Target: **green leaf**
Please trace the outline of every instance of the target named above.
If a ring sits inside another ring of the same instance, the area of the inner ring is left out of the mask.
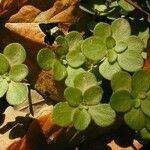
[[[65,81],[66,86],[74,87],[74,80],[77,75],[81,73],[86,72],[81,68],[75,69],[70,67],[69,65],[67,68],[67,71],[68,75]]]
[[[144,91],[145,92],[149,90],[150,86],[150,73],[148,71],[144,70],[140,70],[136,72],[135,72],[132,77],[132,87],[133,91],[135,91],[138,97],[138,93]]]
[[[69,51],[74,50],[76,50],[76,46],[79,41],[83,40],[83,38],[81,34],[82,33],[80,33],[76,31],[72,31],[68,33],[65,38],[66,38],[67,41],[69,45]]]
[[[82,101],[82,92],[78,89],[71,87],[67,87],[64,92],[64,96],[69,104],[71,106],[75,107],[79,106],[79,105]]]
[[[86,57],[91,60],[94,61],[98,61],[102,59],[103,59],[107,52],[107,50],[106,46],[103,41],[102,41],[100,37],[96,36],[91,36],[93,37],[90,37],[84,40],[83,44],[82,42],[81,50],[85,56]]]
[[[67,41],[66,38],[60,35],[58,37],[57,36],[55,40],[56,42],[59,46],[56,50],[55,53],[59,56],[65,55],[68,51],[69,50],[69,46]]]
[[[68,63],[71,67],[78,67],[82,65],[85,61],[85,57],[80,51],[76,50],[72,51],[71,51],[66,55],[66,59]]]
[[[101,127],[106,127],[112,125],[115,120],[116,115],[114,110],[111,108],[109,104],[101,104],[94,106],[90,106],[88,111],[90,114],[92,118],[97,125]]]
[[[131,109],[133,102],[134,102],[129,92],[125,90],[121,90],[116,92],[111,96],[110,103],[111,106],[115,111],[120,112],[125,112]]]
[[[119,42],[118,42],[115,47],[116,48],[114,48],[117,53],[121,53],[125,51],[128,47],[127,43],[125,42],[121,42],[123,41]]]
[[[86,90],[83,96],[83,100],[85,105],[96,105],[100,102],[102,98],[103,92],[102,88],[98,86],[94,86]]]
[[[59,62],[60,61],[55,61],[54,66],[53,64],[53,68],[54,76],[55,80],[59,81],[65,78],[67,74],[67,72],[66,67]]]
[[[128,50],[132,50],[140,53],[144,50],[144,43],[139,37],[132,35],[134,36],[130,36],[127,40],[126,43],[127,41],[128,46]]]
[[[24,62],[26,57],[26,52],[24,48],[21,44],[17,43],[12,43],[8,45],[4,48],[3,54],[6,56],[9,61],[11,65],[20,64]]]
[[[130,92],[131,92],[131,84],[132,80],[130,74],[124,71],[121,71],[113,75],[112,79],[111,80],[111,86],[114,92],[118,91],[119,90],[126,90]]]
[[[53,51],[48,48],[44,48],[42,49],[38,52],[37,59],[38,64],[40,67],[41,68],[45,70],[49,70],[52,69],[53,66],[55,61],[55,55]]]
[[[144,64],[144,58],[143,60],[142,55],[135,51],[131,51],[127,50],[125,52],[118,55],[118,62],[121,68],[125,70],[130,72],[134,72],[142,68]]]
[[[97,85],[97,81],[96,78],[93,73],[89,72],[83,72],[85,73],[81,73],[76,76],[74,80],[74,87],[77,88],[82,91],[83,94],[87,89],[88,89],[93,86]]]
[[[124,41],[129,38],[129,37],[131,33],[131,28],[129,22],[125,19],[121,18],[117,18],[119,19],[114,20],[111,25],[112,31],[112,37],[117,41],[115,42]]]
[[[6,92],[7,92],[8,88],[8,84],[7,80],[0,77],[0,98],[3,97]]]
[[[146,128],[150,133],[150,117],[147,117],[146,122]]]
[[[112,76],[116,73],[120,71],[121,71],[121,69],[117,62],[113,63],[109,63],[107,58],[106,60],[105,58],[104,63],[103,61],[101,65],[100,63],[99,70],[100,74],[105,78],[109,80],[111,80]]]
[[[81,109],[77,109],[74,114],[73,121],[74,126],[77,130],[81,131],[86,129],[90,123],[91,119],[91,118],[88,112],[84,109],[80,110]]]
[[[116,42],[113,37],[110,36],[106,38],[106,45],[108,49],[112,49],[114,46],[115,48]]]
[[[150,100],[146,99],[147,100],[142,100],[141,103],[141,108],[145,115],[146,115],[150,117]]]
[[[69,106],[68,103],[64,102],[59,102],[61,103],[57,103],[54,107],[52,117],[53,115],[53,120],[55,124],[60,125],[58,126],[66,127],[72,123],[73,119],[74,112],[74,108]]]
[[[133,11],[135,8],[130,4],[124,0],[119,0],[118,4],[125,10],[128,11]]]
[[[104,42],[105,42],[107,37],[111,36],[111,27],[108,23],[100,22],[101,23],[97,23],[94,29],[93,34],[100,37],[100,39]]]
[[[7,92],[6,97],[7,100],[10,105],[18,105],[25,101],[26,99],[27,101],[28,95],[28,88],[26,84],[24,83],[17,83],[12,81],[9,83],[9,87]]]
[[[7,72],[8,72],[10,65],[9,67],[9,63],[5,56],[2,54],[0,54],[0,74],[2,75],[6,73]]]
[[[114,50],[109,50],[107,54],[108,61],[111,63],[114,63],[117,59],[118,55],[117,54]]]
[[[139,109],[132,108],[129,112],[124,115],[124,118],[125,122],[131,129],[136,130],[142,130],[140,129],[144,128],[145,124],[145,117],[142,111]]]
[[[144,129],[140,130],[140,135],[142,138],[142,139],[146,140],[150,140],[150,133],[146,128],[142,128]]]
[[[29,71],[27,66],[24,64],[19,64],[12,66],[9,72],[9,76],[11,80],[16,81],[16,82],[21,81],[27,76]]]

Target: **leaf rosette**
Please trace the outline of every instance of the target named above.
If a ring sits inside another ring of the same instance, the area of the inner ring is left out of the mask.
[[[135,130],[140,130],[144,128],[146,126],[147,122],[147,117],[150,117],[150,73],[145,70],[140,70],[136,72],[135,72],[132,77],[129,73],[122,71],[119,72],[114,75],[111,81],[111,86],[113,90],[113,93],[110,100],[110,104],[113,109],[117,112],[124,113],[124,120],[127,125],[131,128]]]

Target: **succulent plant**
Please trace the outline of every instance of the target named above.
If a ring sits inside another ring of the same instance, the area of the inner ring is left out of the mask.
[[[3,53],[0,53],[0,87],[1,85],[0,92],[0,98],[4,96],[6,93],[6,98],[7,102],[11,105],[17,105],[21,103],[27,99],[28,95],[28,88],[26,83],[22,82],[24,80],[28,73],[28,68],[25,64],[21,64],[25,61],[26,55],[25,48],[24,50],[23,46],[17,43],[11,43],[5,47]]]

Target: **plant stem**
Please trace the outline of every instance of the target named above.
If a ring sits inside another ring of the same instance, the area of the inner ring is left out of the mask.
[[[28,88],[29,86],[29,94],[28,98],[29,106],[29,110],[31,115],[34,116],[34,113],[32,103],[31,92],[31,88],[29,84]]]

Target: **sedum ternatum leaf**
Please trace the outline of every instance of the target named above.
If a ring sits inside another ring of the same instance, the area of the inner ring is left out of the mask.
[[[65,38],[66,38],[67,41],[69,45],[69,51],[74,50],[76,50],[76,46],[79,41],[83,40],[83,38],[81,34],[82,33],[80,33],[76,31],[72,31],[68,33]]]
[[[140,130],[140,135],[142,138],[142,139],[146,140],[150,140],[150,133],[146,128],[142,128],[144,129]]]
[[[117,18],[119,19],[114,20],[111,25],[112,32],[112,36],[117,42],[122,41],[124,41],[129,38],[129,37],[131,33],[131,28],[129,22],[125,19],[121,18]]]
[[[9,84],[8,90],[6,96],[6,98],[9,104],[12,105],[16,105],[20,104],[26,100],[27,100],[28,94],[28,88],[26,84],[24,83],[19,83],[11,81]]]
[[[146,99],[142,101],[141,102],[141,109],[144,113],[146,115],[150,117],[150,100]]]
[[[27,76],[29,71],[27,66],[24,64],[15,64],[17,65],[13,65],[10,69],[9,74],[10,79],[17,82],[20,81],[21,81]]]
[[[118,91],[119,90],[126,90],[130,92],[131,90],[131,81],[132,83],[131,75],[128,73],[124,71],[121,71],[113,75],[112,79],[111,80],[111,86],[114,92]]]
[[[53,64],[53,68],[54,76],[55,80],[59,81],[65,78],[67,74],[66,67],[59,62],[60,61],[55,61],[54,66]]]
[[[73,51],[69,51],[67,55],[66,54],[66,59],[68,63],[71,67],[78,67],[82,65],[85,61],[85,57],[79,50],[75,50]]]
[[[91,87],[85,91],[84,95],[83,96],[83,101],[85,105],[96,105],[100,102],[102,98],[103,92],[102,88],[99,86],[93,86]]]
[[[54,57],[56,57],[54,52],[48,48],[44,48],[40,50],[37,56],[37,60],[38,64],[40,67],[41,68],[45,70],[49,70],[52,69],[53,66],[56,58]]]
[[[64,102],[59,102],[61,103],[57,103],[54,107],[53,114],[53,119],[54,123],[55,123],[60,126],[65,127],[66,127],[72,123],[73,119],[74,112],[74,108],[69,106],[68,103]]]
[[[17,43],[12,43],[8,45],[4,48],[3,54],[6,56],[10,63],[10,65],[20,64],[24,62],[26,57],[26,52],[24,48],[21,44]]]
[[[71,87],[67,87],[64,92],[64,96],[67,101],[68,102],[70,106],[76,107],[79,106],[79,105],[82,101],[82,92],[78,89]]]
[[[90,37],[84,40],[81,47],[81,50],[85,56],[87,58],[93,61],[98,61],[102,59],[103,59],[107,52],[106,50],[107,50],[105,43],[103,42],[99,36],[93,36],[91,37]]]
[[[111,106],[115,111],[120,112],[125,112],[131,109],[131,108],[133,104],[133,100],[129,92],[125,90],[121,90],[116,92],[111,96],[110,103]]]
[[[124,115],[124,118],[125,122],[131,129],[136,130],[141,130],[143,127],[144,129],[146,118],[141,110],[139,109],[132,108],[131,110]]]
[[[108,38],[107,36],[105,43],[106,41],[106,45],[108,49],[113,49],[111,48],[115,47],[116,43],[115,39],[113,37],[109,36]]]
[[[5,56],[2,54],[0,54],[0,74],[2,75],[6,73],[6,71],[7,73],[10,67],[9,63]]]
[[[108,23],[100,22],[99,24],[98,22],[94,28],[93,34],[96,36],[99,36],[102,41],[105,42],[107,37],[111,36],[111,27]]]
[[[0,98],[4,96],[4,95],[7,91],[8,89],[8,83],[6,79],[1,78],[1,75],[0,77]]]
[[[124,10],[129,11],[133,11],[135,8],[130,4],[126,1],[124,0],[119,0],[118,3]]]
[[[117,54],[114,50],[109,50],[107,54],[107,58],[109,62],[110,63],[114,63],[117,59],[118,55]]]
[[[116,48],[114,48],[117,53],[121,53],[125,51],[128,47],[127,43],[125,42],[119,41],[121,42],[117,42],[116,46],[114,47]]]
[[[88,110],[83,109],[79,110],[81,109],[77,109],[74,114],[73,120],[74,126],[77,130],[81,131],[86,129],[90,123],[91,119],[91,117],[87,111]]]
[[[89,72],[84,72],[79,74],[75,77],[74,82],[74,87],[77,88],[82,91],[83,94],[87,89],[88,89],[93,86],[96,86],[97,85],[97,81],[95,75],[93,73]]]
[[[91,117],[98,126],[102,127],[106,127],[112,124],[113,124],[113,123],[115,120],[116,115],[114,110],[111,108],[109,104],[101,104],[94,106],[90,106],[88,112],[90,113]]]

